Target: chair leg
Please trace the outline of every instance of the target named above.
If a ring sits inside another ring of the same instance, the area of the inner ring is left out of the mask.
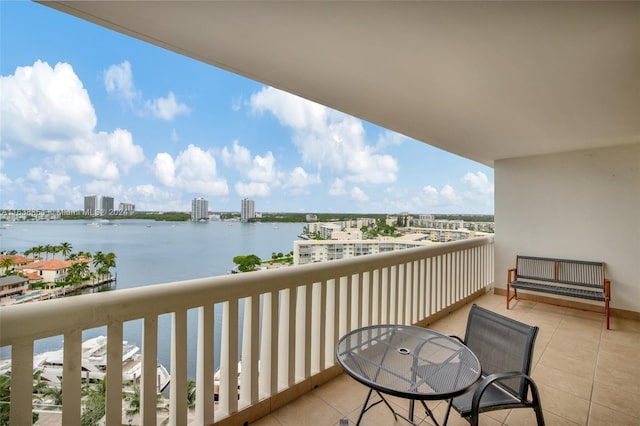
[[[539,393],[536,385],[532,380],[529,384],[530,389],[532,398],[532,405],[536,415],[537,425],[540,426],[544,426],[545,424]]]

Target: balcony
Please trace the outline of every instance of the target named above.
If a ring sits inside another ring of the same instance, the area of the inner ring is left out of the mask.
[[[343,260],[261,272],[214,277],[6,307],[0,311],[0,346],[12,346],[11,425],[31,424],[34,340],[60,335],[64,337],[63,404],[60,425],[79,425],[82,411],[81,343],[83,330],[106,326],[108,341],[106,397],[106,425],[119,425],[123,422],[122,344],[124,323],[136,320],[142,320],[142,370],[140,424],[156,425],[156,361],[158,357],[158,335],[171,332],[169,417],[172,424],[242,424],[265,416],[340,374],[334,359],[335,343],[344,333],[364,325],[379,323],[423,324],[449,312],[487,291],[493,282],[493,238],[488,237]],[[197,335],[196,364],[196,409],[189,414],[187,404],[188,335]],[[219,402],[214,404],[214,366],[219,364],[221,372]],[[171,331],[159,327],[159,317],[168,314],[171,318]],[[188,312],[197,313],[197,325],[190,329],[187,319]],[[214,334],[220,336],[220,357],[215,359]],[[222,308],[221,320],[214,319],[214,307]],[[238,361],[243,368],[238,376]]]
[[[601,314],[555,306],[520,301],[509,310],[505,309],[504,295],[485,294],[472,302],[505,315],[541,327],[536,342],[532,374],[540,390],[546,424],[553,425],[635,425],[640,424],[640,368],[635,361],[640,350],[640,321],[615,317],[612,330],[607,331]],[[295,425],[334,426],[343,418],[348,419],[350,425],[355,424],[368,389],[343,373],[329,382],[252,424],[256,426],[291,426]],[[515,426],[535,424],[535,416],[532,409],[519,409],[485,413],[480,416],[480,424]],[[463,336],[470,303],[427,326],[445,333]],[[396,423],[385,405],[378,405],[365,414],[363,425],[387,426],[408,424],[400,420]],[[396,410],[406,416],[409,407],[406,400],[390,397],[391,402]],[[443,419],[446,403],[428,404],[434,411],[437,419]],[[431,425],[430,419],[424,420],[424,412],[416,407],[415,414],[418,425]],[[469,425],[453,411],[448,424],[454,426]]]
[[[605,331],[602,314],[520,301],[507,312],[503,296],[493,294],[493,237],[476,239],[280,270],[194,280],[30,304],[2,309],[0,345],[11,345],[13,367],[11,403],[12,424],[30,424],[32,378],[31,363],[34,339],[64,334],[65,357],[63,391],[65,397],[61,414],[41,414],[40,424],[81,424],[81,375],[78,369],[82,330],[106,325],[110,341],[122,342],[123,322],[142,318],[144,323],[142,402],[141,414],[132,418],[135,424],[154,425],[168,417],[172,424],[242,424],[277,425],[300,424],[302,418],[312,425],[336,425],[342,417],[354,421],[367,389],[342,374],[333,357],[336,339],[351,329],[370,324],[390,322],[425,325],[447,333],[463,335],[470,301],[540,327],[535,353],[533,375],[541,387],[545,415],[549,424],[600,424],[616,418],[615,424],[634,424],[640,420],[640,368],[633,362],[640,347],[640,321],[613,317],[611,331]],[[169,313],[172,317],[170,413],[157,414],[155,382],[144,377],[155,377],[158,335],[158,316]],[[120,425],[128,418],[123,415],[120,344],[109,350],[107,391],[106,425]],[[187,356],[187,336],[190,331],[198,333],[196,410],[190,411],[186,408]],[[219,402],[214,404],[212,378],[214,371],[213,334],[221,332],[220,363],[222,374]],[[531,419],[529,410],[513,410],[483,415],[503,424],[522,424]],[[367,413],[367,424],[394,424],[392,416],[379,406]],[[198,330],[188,330],[187,311],[198,310]],[[224,308],[221,324],[215,324],[213,309],[219,303]],[[404,400],[392,399],[400,411],[408,409]],[[237,362],[241,359],[243,368],[237,388]],[[436,414],[442,415],[444,404],[435,405]],[[451,424],[465,424],[456,415]]]

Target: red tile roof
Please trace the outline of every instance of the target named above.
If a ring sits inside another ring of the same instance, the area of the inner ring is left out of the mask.
[[[36,259],[26,257],[21,255],[0,255],[0,261],[6,258],[8,258],[12,259],[15,265],[19,265],[28,263],[36,261],[34,260]]]
[[[22,270],[28,269],[35,270],[58,270],[65,269],[71,266],[74,262],[56,259],[41,261],[37,261],[29,264],[18,267],[15,269]]]

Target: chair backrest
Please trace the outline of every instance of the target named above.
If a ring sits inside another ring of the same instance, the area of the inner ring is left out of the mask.
[[[480,307],[474,304],[470,310],[464,342],[472,350],[479,360],[482,368],[483,376],[498,373],[517,371],[530,375],[534,344],[538,330],[538,326],[531,326]],[[528,387],[523,379],[511,379],[500,383],[505,390],[525,400]]]

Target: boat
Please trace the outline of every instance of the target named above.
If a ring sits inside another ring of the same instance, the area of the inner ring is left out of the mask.
[[[221,378],[221,371],[219,367],[214,374],[214,401],[218,402],[219,398],[219,394]],[[238,379],[238,383],[237,385],[239,391],[240,389],[240,377],[242,368],[240,360],[237,365]],[[258,361],[258,373],[260,370],[260,361]],[[238,398],[240,396],[238,393]]]
[[[82,344],[82,380],[86,383],[94,383],[105,378],[107,363],[107,339],[104,335],[86,340]],[[61,385],[63,370],[64,349],[42,353],[33,357],[33,370],[40,372],[40,378],[54,386]],[[128,382],[139,385],[142,373],[142,355],[138,347],[123,340],[122,372],[123,376],[123,381],[126,385]],[[170,375],[164,366],[158,362],[156,378],[157,391],[162,392],[170,382]]]

